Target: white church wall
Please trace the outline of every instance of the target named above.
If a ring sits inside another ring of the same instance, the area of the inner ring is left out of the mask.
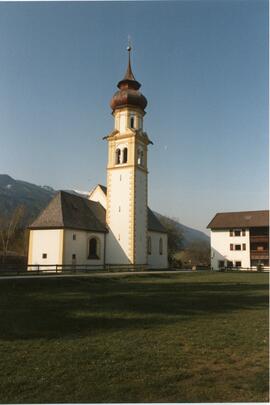
[[[64,232],[64,258],[63,263],[68,265],[72,264],[81,265],[99,265],[99,266],[104,264],[104,234],[80,230],[72,230],[66,229]],[[98,246],[99,259],[89,259],[89,240],[93,237],[97,238],[99,242]],[[72,256],[75,255],[75,257]]]
[[[89,196],[89,200],[95,201],[100,203],[106,210],[107,208],[107,199],[106,195],[100,187],[98,184],[90,194]]]
[[[219,266],[219,261],[225,261],[224,265],[226,266],[226,261],[232,261],[234,266],[236,261],[241,261],[241,267],[250,268],[250,254],[249,231],[247,228],[245,231],[245,236],[243,236],[241,231],[241,236],[230,236],[230,232],[228,228],[227,230],[211,230],[211,236],[210,234],[211,242],[211,266],[214,270],[218,270]],[[241,250],[230,250],[230,244],[237,245],[241,245]],[[242,250],[244,243],[245,245],[245,250]]]
[[[135,264],[147,264],[147,174],[143,171],[136,169],[135,196],[135,251]]]
[[[110,264],[128,264],[131,251],[130,241],[131,237],[130,233],[131,211],[131,201],[132,195],[131,191],[132,183],[132,170],[124,167],[111,170],[108,174],[108,187],[109,193],[107,196],[107,211],[108,209],[107,217],[109,232],[107,236],[106,249],[106,262]]]
[[[51,265],[62,264],[63,240],[63,230],[57,229],[43,229],[39,230],[30,230],[29,245],[28,265]],[[36,266],[31,269],[35,270]]]
[[[168,234],[150,231],[149,230],[148,235],[151,239],[151,254],[148,254],[148,266],[151,268],[155,268],[159,269],[164,268],[168,268],[168,261],[167,240],[167,235]],[[160,244],[160,239],[162,239],[162,254],[160,254],[160,248],[159,250]]]

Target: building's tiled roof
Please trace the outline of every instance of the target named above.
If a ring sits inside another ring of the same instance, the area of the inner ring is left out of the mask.
[[[61,228],[78,229],[99,232],[107,232],[106,221],[106,211],[100,203],[88,199],[84,197],[79,196],[60,190],[45,209],[41,213],[35,221],[30,225],[29,229],[48,229]],[[148,207],[148,230],[158,232],[166,232],[166,231],[152,211]],[[107,193],[107,189],[105,186],[99,185],[104,193],[105,195]]]
[[[148,231],[152,231],[157,232],[167,233],[165,229],[151,209],[148,206]]]
[[[269,210],[264,210],[260,211],[251,211],[237,212],[217,213],[210,223],[208,224],[207,228],[214,229],[239,228],[262,227],[269,226]]]
[[[100,232],[107,232],[105,222],[106,212],[100,203],[66,192],[60,191],[43,211],[35,221],[31,224],[30,229],[63,228],[79,229]]]

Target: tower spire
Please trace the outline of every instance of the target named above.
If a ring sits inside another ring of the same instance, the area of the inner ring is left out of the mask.
[[[136,80],[132,71],[131,64],[131,52],[132,48],[131,45],[130,36],[128,36],[128,45],[126,49],[128,52],[128,64],[126,73],[123,80],[131,80],[136,81]]]
[[[117,86],[119,89],[114,95],[110,103],[112,110],[123,107],[127,105],[140,108],[144,111],[144,110],[147,105],[147,99],[138,91],[142,85],[135,79],[131,66],[131,52],[132,48],[130,42],[130,37],[128,40],[128,45],[126,49],[128,52],[128,64],[126,72],[124,78],[118,82]]]
[[[128,45],[126,49],[128,52],[128,64],[126,72],[124,78],[117,84],[118,88],[122,88],[124,85],[124,87],[133,88],[137,91],[140,87],[141,86],[139,82],[137,82],[134,75],[132,71],[131,64],[131,52],[132,48],[130,44],[130,37],[128,40]]]

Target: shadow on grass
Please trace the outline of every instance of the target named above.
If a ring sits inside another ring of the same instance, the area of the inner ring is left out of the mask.
[[[229,313],[241,309],[259,309],[268,307],[268,284],[195,281],[181,282],[165,281],[164,277],[144,278],[97,278],[88,279],[84,278],[54,279],[8,280],[0,284],[0,339],[19,339],[62,338],[66,339],[93,334],[129,329],[144,329],[166,324],[170,324],[181,319],[185,320],[206,314]]]

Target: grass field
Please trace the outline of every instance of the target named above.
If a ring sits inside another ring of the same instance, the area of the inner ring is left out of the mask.
[[[141,275],[47,279],[0,280],[0,403],[67,402],[155,402],[268,401],[268,274],[249,274],[211,273],[189,274],[167,275]]]

